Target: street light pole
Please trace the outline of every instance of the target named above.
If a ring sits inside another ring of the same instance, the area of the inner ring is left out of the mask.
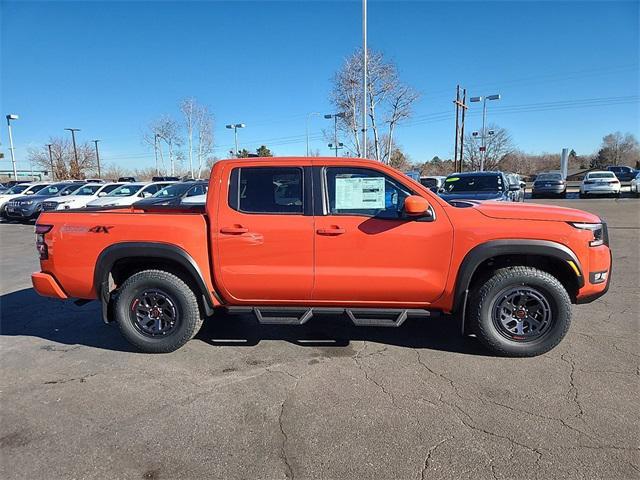
[[[338,141],[337,124],[338,118],[344,118],[345,114],[343,111],[338,113],[330,114],[325,114],[324,117],[326,119],[334,119],[334,142],[333,147],[329,147],[335,150],[335,156],[338,157],[338,151],[342,145]]]
[[[17,172],[15,156],[11,124],[11,120],[16,120],[20,117],[16,114],[7,114],[6,117],[8,129],[8,133],[10,146],[10,150],[12,163],[14,180],[17,180]]]
[[[95,145],[96,158],[97,164],[98,174],[98,178],[101,178],[100,157],[99,159],[98,143],[100,140],[95,139],[97,140],[93,140],[93,141]]]
[[[363,44],[363,93],[362,116],[362,146],[361,157],[366,159],[367,155],[367,80],[368,73],[367,44],[367,0],[363,0],[362,7],[362,22]]]
[[[242,123],[238,123],[236,124],[230,124],[226,125],[226,128],[235,130],[234,131],[235,152],[234,154],[237,159],[238,153],[238,147],[237,130],[240,128],[245,128],[246,125]]]
[[[49,154],[51,171],[51,176],[50,174],[51,180],[55,180],[54,167],[53,159],[52,154],[52,149],[51,151],[52,144],[47,144]]]
[[[482,127],[481,144],[481,148],[482,152],[481,159],[480,171],[484,171],[484,166],[486,159],[486,100],[500,100],[501,96],[500,94],[495,94],[482,97],[484,96],[477,97],[473,97],[469,100],[472,102],[483,102],[483,114]]]
[[[76,144],[75,137],[75,132],[80,131],[80,129],[74,128],[65,128],[65,130],[67,130],[71,132],[72,138],[72,142],[74,151],[75,167],[76,172],[74,173],[79,173],[78,170],[79,163],[78,160]]]
[[[160,174],[158,162],[158,140],[159,134],[155,133],[154,136],[154,149],[155,157],[156,175],[159,176]]]
[[[320,116],[320,113],[316,112],[312,112],[307,115],[306,124],[306,156],[309,157],[310,146],[309,143],[309,122],[311,117],[316,115]]]

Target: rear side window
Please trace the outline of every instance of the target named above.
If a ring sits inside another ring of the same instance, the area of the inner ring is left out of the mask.
[[[229,193],[229,205],[234,209],[242,212],[251,213],[280,214],[303,214],[303,172],[301,168],[293,167],[243,167],[232,170],[231,181]]]

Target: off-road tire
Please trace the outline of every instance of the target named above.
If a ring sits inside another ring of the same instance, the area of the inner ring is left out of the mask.
[[[145,270],[134,274],[126,280],[119,289],[118,296],[114,306],[114,316],[121,332],[127,341],[143,352],[150,353],[167,353],[172,352],[180,348],[196,335],[202,325],[203,320],[195,293],[187,283],[176,275],[163,270]],[[136,326],[132,313],[134,302],[142,292],[151,289],[157,289],[167,294],[175,307],[177,314],[176,326],[165,336],[152,337],[144,335]]]
[[[467,311],[469,312],[468,323],[481,342],[494,353],[501,356],[518,357],[527,357],[539,355],[549,351],[555,347],[565,336],[571,323],[571,300],[564,286],[552,274],[530,267],[516,266],[496,270],[486,281],[480,283],[471,294]],[[511,286],[516,287],[531,287],[544,296],[550,307],[551,315],[550,325],[546,331],[537,338],[526,341],[513,340],[504,335],[494,321],[492,307],[498,300],[499,294]]]

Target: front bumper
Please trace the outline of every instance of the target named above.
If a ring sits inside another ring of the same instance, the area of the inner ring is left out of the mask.
[[[561,185],[556,186],[544,186],[538,187],[534,186],[532,190],[532,194],[553,194],[557,195],[561,194],[566,191],[566,187]]]
[[[585,280],[589,280],[585,284],[579,291],[576,300],[576,304],[583,304],[592,302],[606,294],[610,286],[612,273],[612,256],[611,251],[606,245],[592,250],[589,262],[589,268],[590,272],[588,276]],[[591,277],[593,272],[607,272],[607,278],[605,283],[591,283]]]
[[[621,187],[619,186],[614,187],[612,186],[601,186],[585,185],[580,189],[581,193],[586,194],[616,194],[620,193]]]
[[[41,205],[22,207],[24,206],[17,206],[7,205],[5,208],[5,215],[10,218],[30,219],[37,218],[41,211]]]
[[[34,272],[31,276],[33,286],[37,293],[42,296],[51,297],[61,299],[67,299],[68,297],[55,278],[50,274],[42,272]]]

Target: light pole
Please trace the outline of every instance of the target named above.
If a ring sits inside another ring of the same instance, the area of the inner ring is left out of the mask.
[[[155,157],[156,175],[159,176],[160,174],[158,160],[158,138],[161,136],[157,133],[155,133],[154,136],[154,149]]]
[[[11,124],[11,120],[16,120],[20,117],[16,114],[7,114],[6,117],[7,123],[11,157],[13,170],[14,180],[17,180],[17,172],[16,165],[14,148],[13,141]]]
[[[51,176],[50,174],[51,180],[55,180],[54,167],[52,152],[51,148],[53,144],[47,144],[49,154],[51,171]]]
[[[72,177],[74,173],[80,173],[78,171],[78,167],[79,163],[78,160],[76,144],[75,137],[75,132],[80,131],[80,129],[74,128],[65,128],[65,130],[67,130],[71,132],[72,138],[72,142],[74,151],[75,167],[75,172],[71,168],[72,173]]]
[[[239,123],[235,124],[227,124],[226,127],[228,129],[232,129],[234,130],[235,150],[235,156],[237,157],[238,153],[238,149],[237,130],[240,128],[245,128],[246,125],[242,123]]]
[[[98,147],[98,142],[101,141],[97,139],[93,140],[93,141],[95,145],[96,158],[97,164],[98,174],[98,178],[101,178],[101,174],[100,161]]]
[[[338,150],[343,147],[342,143],[338,142],[337,125],[338,118],[345,118],[345,112],[338,112],[340,113],[329,114],[325,114],[324,117],[326,119],[334,119],[334,143],[329,145],[329,147],[335,150],[335,156],[338,157]]]
[[[366,159],[367,155],[367,80],[368,71],[367,50],[367,0],[363,0],[362,5],[362,22],[363,44],[363,94],[362,117],[362,146],[361,157]]]
[[[317,112],[312,112],[307,115],[306,124],[306,156],[309,157],[309,146],[310,148],[309,141],[309,122],[311,117],[314,116],[320,116],[321,114]]]
[[[501,96],[500,94],[496,94],[492,95],[475,97],[471,97],[470,101],[475,103],[479,102],[483,102],[483,110],[482,133],[481,140],[482,144],[481,149],[482,153],[481,158],[480,172],[484,170],[484,165],[486,157],[486,100],[500,100]]]

